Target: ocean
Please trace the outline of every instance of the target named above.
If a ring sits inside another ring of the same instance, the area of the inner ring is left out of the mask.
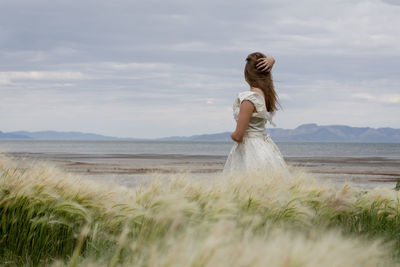
[[[0,152],[18,152],[41,153],[98,154],[171,154],[194,155],[208,155],[223,156],[228,154],[233,144],[232,142],[180,141],[98,141],[42,140],[0,140]],[[400,159],[400,143],[349,143],[305,142],[276,142],[282,153],[286,157],[380,157]]]

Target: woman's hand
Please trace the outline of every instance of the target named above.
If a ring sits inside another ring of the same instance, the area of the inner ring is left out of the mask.
[[[261,71],[266,72],[270,72],[275,62],[275,60],[272,56],[268,55],[267,54],[265,58],[259,58],[257,61],[259,62],[256,64],[256,68]]]
[[[241,142],[243,138],[244,137],[239,137],[236,132],[237,131],[233,132],[232,131],[231,136],[230,134],[232,140],[236,142]]]

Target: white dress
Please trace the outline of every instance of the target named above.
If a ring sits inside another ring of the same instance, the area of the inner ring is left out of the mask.
[[[239,143],[235,142],[229,154],[226,162],[224,166],[223,173],[228,174],[239,172],[246,172],[258,170],[267,172],[273,169],[282,169],[287,172],[288,168],[278,147],[271,139],[267,133],[264,133],[266,123],[269,122],[275,126],[275,125],[272,121],[272,114],[267,111],[263,96],[257,93],[250,91],[246,91],[239,94],[233,105],[233,112],[234,118],[237,122],[241,103],[245,100],[251,101],[255,107],[256,111],[252,115],[247,129],[242,142]]]

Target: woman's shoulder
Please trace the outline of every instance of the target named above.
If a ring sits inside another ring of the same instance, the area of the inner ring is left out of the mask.
[[[238,95],[237,93],[238,97],[242,97],[251,96],[256,94],[259,95],[259,94],[253,91],[247,90],[248,91],[243,91],[238,93]]]
[[[251,91],[245,91],[237,94],[237,101],[239,104],[245,100],[247,100],[251,102],[259,109],[263,107],[265,102],[263,96],[258,93]]]
[[[245,100],[252,102],[256,109],[256,113],[253,114],[253,117],[257,117],[266,119],[268,121],[274,126],[276,126],[272,121],[273,114],[267,111],[264,98],[263,96],[256,92],[250,91],[248,91],[238,92],[236,100],[234,104],[234,110],[239,111],[241,102]]]

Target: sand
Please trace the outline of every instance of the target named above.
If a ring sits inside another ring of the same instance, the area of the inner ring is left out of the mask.
[[[68,154],[46,153],[2,153],[8,157],[16,159],[23,168],[26,164],[44,162],[52,164],[65,171],[77,174],[83,177],[99,181],[114,181],[121,185],[132,186],[150,181],[156,177],[166,178],[173,177],[190,173],[190,177],[197,179],[216,179],[222,170],[226,156],[189,155],[164,154]],[[286,161],[291,168],[300,168],[311,173],[315,177],[324,181],[328,181],[339,186],[349,183],[362,188],[371,188],[379,186],[394,187],[400,176],[400,159],[391,159],[379,157],[358,158],[344,157],[322,157],[318,158],[310,157],[285,157]]]

